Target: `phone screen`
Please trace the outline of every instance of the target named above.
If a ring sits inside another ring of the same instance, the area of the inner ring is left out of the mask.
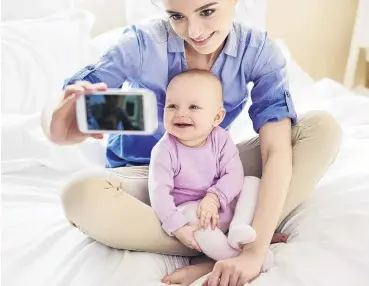
[[[134,95],[129,94],[125,95],[109,94],[89,94],[85,96],[87,124],[89,130],[100,130],[119,131],[123,130],[144,131],[145,129],[143,109],[143,96],[138,94]]]

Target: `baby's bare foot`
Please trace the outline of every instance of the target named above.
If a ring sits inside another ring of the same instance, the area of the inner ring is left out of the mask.
[[[185,285],[187,286],[194,282],[198,279],[212,271],[212,264],[204,263],[201,264],[191,265],[183,267],[178,269],[173,273],[163,278],[161,282],[168,284],[176,284]]]
[[[255,241],[256,237],[256,233],[254,229],[250,226],[246,224],[241,224],[235,225],[233,224],[230,229],[228,235],[228,241],[229,245],[235,249],[240,250],[245,244],[250,243]]]

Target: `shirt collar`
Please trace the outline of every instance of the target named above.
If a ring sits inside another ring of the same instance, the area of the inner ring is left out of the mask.
[[[168,33],[168,51],[171,52],[185,52],[184,41],[183,39],[178,36],[172,28],[169,22],[166,22]]]
[[[223,51],[226,54],[230,56],[235,57],[237,56],[237,54],[239,43],[239,31],[236,26],[233,22],[229,33],[226,39],[226,42]]]
[[[223,50],[224,53],[230,56],[236,57],[238,48],[239,37],[236,25],[233,23],[231,27],[230,31],[226,39],[226,42],[224,47]],[[178,36],[172,28],[169,22],[167,22],[168,38],[168,51],[171,52],[185,52],[184,41],[183,39]]]

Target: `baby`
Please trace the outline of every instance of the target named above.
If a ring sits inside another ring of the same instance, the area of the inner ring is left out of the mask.
[[[244,245],[255,240],[256,234],[251,226],[259,188],[259,179],[255,177],[244,177],[243,169],[237,148],[227,131],[219,127],[225,116],[225,110],[223,106],[222,86],[217,77],[210,72],[198,70],[189,70],[174,77],[169,84],[166,96],[166,104],[164,114],[164,124],[167,132],[152,150],[149,172],[149,190],[151,205],[162,224],[163,229],[169,236],[174,236],[188,247],[201,251],[216,261],[237,256]],[[272,252],[269,251],[263,266],[263,272],[271,267],[273,259]],[[228,232],[228,237],[224,234]]]

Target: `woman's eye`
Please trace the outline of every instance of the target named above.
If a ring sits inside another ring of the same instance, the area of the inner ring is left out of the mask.
[[[207,17],[212,15],[215,11],[214,9],[208,9],[201,11],[201,16],[203,16]]]
[[[170,17],[172,20],[177,21],[181,20],[183,17],[182,15],[176,14],[172,14]]]

